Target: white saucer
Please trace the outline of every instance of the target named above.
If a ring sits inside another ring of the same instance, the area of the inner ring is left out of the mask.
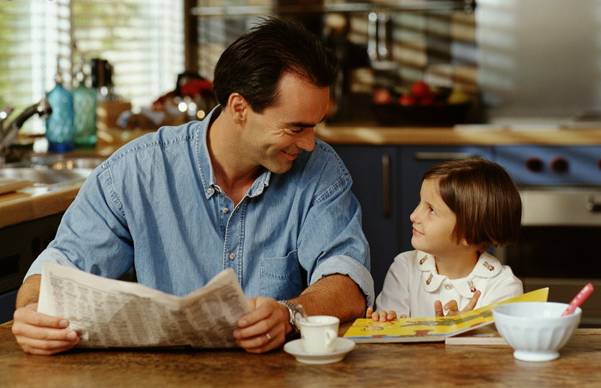
[[[298,362],[309,364],[325,364],[334,363],[340,361],[356,346],[354,341],[340,337],[336,339],[335,350],[329,353],[321,354],[307,353],[304,349],[302,339],[293,340],[285,344],[284,351],[294,356]]]

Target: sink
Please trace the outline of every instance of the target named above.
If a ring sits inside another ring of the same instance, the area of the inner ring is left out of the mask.
[[[105,159],[96,157],[65,157],[61,155],[46,155],[44,156],[33,156],[31,159],[31,164],[35,165],[44,166],[57,170],[70,170],[89,169],[93,169],[102,163]]]
[[[30,158],[32,160],[7,164],[2,168],[0,168],[0,178],[8,178],[31,181],[33,185],[32,190],[44,189],[45,190],[51,190],[76,183],[82,183],[93,170],[105,160],[103,158],[93,157],[81,157],[58,155],[37,155]]]
[[[37,167],[12,167],[0,168],[0,177],[28,180],[34,183],[34,185],[65,185],[84,181],[87,176],[94,170],[90,168],[76,168],[65,170],[55,169],[38,165]]]

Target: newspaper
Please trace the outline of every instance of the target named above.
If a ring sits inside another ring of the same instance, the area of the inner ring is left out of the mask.
[[[250,310],[248,303],[232,269],[223,270],[205,286],[183,297],[174,296],[139,284],[105,278],[53,263],[45,263],[43,267],[38,311],[45,314],[62,317],[70,321],[70,328],[78,332],[80,336],[79,347],[96,348],[119,347],[144,347],[189,346],[197,348],[224,348],[237,346],[232,335],[240,317]]]

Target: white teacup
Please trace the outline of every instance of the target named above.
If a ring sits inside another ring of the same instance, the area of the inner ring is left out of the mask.
[[[311,316],[301,319],[298,323],[300,327],[301,335],[303,342],[304,349],[307,353],[320,354],[333,352],[335,348],[335,343],[338,336],[339,321],[338,317],[322,315]]]

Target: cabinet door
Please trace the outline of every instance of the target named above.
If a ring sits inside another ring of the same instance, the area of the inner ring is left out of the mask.
[[[399,252],[398,227],[399,203],[397,199],[398,195],[398,153],[396,147],[338,145],[334,147],[345,163],[353,178],[353,191],[361,204],[363,219],[363,228],[370,246],[371,256],[371,272],[374,279],[374,285],[376,293],[380,292],[384,278],[393,258]]]
[[[5,293],[0,294],[0,323],[4,323],[13,319],[13,313],[15,309],[15,305],[17,290],[13,290]]]
[[[0,229],[0,324],[4,320],[11,320],[14,310],[16,291],[20,286],[28,269],[33,261],[55,236],[62,214],[58,214],[5,227]]]
[[[401,238],[400,236],[401,251],[412,250],[411,241],[411,223],[409,217],[411,213],[417,205],[419,201],[419,193],[421,186],[421,180],[424,173],[431,167],[444,161],[469,157],[478,156],[486,159],[493,160],[493,154],[492,147],[466,146],[409,146],[401,148],[401,157],[399,158],[401,178],[400,189],[401,213],[400,228]]]

